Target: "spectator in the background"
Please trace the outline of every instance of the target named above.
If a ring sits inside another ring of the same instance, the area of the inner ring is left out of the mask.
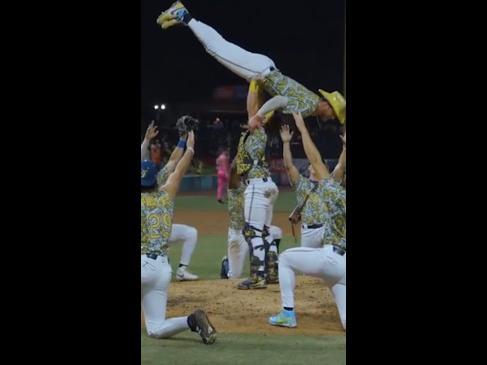
[[[159,140],[153,140],[150,145],[150,160],[156,164],[159,168],[162,166],[163,162],[163,153],[162,146]]]
[[[217,176],[218,181],[217,192],[217,198],[218,202],[222,204],[224,203],[223,199],[227,188],[230,171],[229,157],[229,153],[227,149],[223,149],[221,148],[219,152],[219,156],[216,160]]]

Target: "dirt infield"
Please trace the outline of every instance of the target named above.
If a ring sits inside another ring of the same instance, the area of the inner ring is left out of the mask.
[[[296,282],[296,307],[298,323],[298,328],[290,329],[271,326],[267,324],[268,316],[277,313],[280,308],[280,294],[278,285],[269,285],[267,289],[248,291],[239,290],[235,288],[239,280],[215,280],[191,282],[175,282],[171,283],[168,295],[167,318],[187,315],[197,308],[206,310],[218,331],[229,333],[243,333],[297,335],[344,335],[340,322],[337,310],[330,292],[321,280],[309,277],[299,276]]]
[[[240,280],[217,280],[194,282],[180,282],[170,283],[167,317],[187,315],[198,307],[206,310],[216,328],[221,332],[296,335],[337,335],[346,333],[342,330],[337,310],[330,292],[321,280],[313,278],[300,276],[297,281],[296,290],[296,307],[298,323],[298,327],[294,329],[281,328],[267,325],[267,317],[280,311],[280,296],[279,285],[269,285],[267,289],[248,291],[239,290],[234,287]]]

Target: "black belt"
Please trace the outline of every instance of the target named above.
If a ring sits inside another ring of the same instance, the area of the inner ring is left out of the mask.
[[[159,256],[163,257],[167,255],[163,255],[155,253],[147,253],[146,256],[151,259],[156,260],[157,260],[158,255]]]
[[[268,180],[268,178],[252,178],[255,179],[260,179],[264,182],[267,182]],[[250,179],[248,179],[246,180],[247,186],[250,182]]]
[[[312,225],[307,225],[305,226],[309,229],[315,229],[323,227],[323,224],[314,224]]]
[[[344,256],[346,253],[346,251],[342,248],[338,246],[333,245],[333,251],[338,254],[342,256]]]

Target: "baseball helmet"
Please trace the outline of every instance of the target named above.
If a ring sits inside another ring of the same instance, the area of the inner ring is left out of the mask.
[[[151,187],[156,185],[156,178],[158,171],[158,169],[157,165],[153,162],[149,160],[145,160],[141,162],[141,186],[144,187]]]
[[[345,123],[346,115],[346,101],[342,94],[336,91],[329,93],[319,88],[320,93],[324,98],[331,106],[335,113],[340,123],[343,124]]]

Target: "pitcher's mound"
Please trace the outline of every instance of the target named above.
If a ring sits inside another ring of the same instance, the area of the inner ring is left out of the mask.
[[[241,280],[216,280],[189,282],[171,282],[169,290],[166,318],[189,315],[193,311],[198,308],[204,309],[219,332],[271,334],[294,335],[344,335],[334,300],[329,289],[322,280],[298,275],[296,279],[295,302],[295,310],[297,315],[298,327],[293,329],[275,327],[267,324],[267,318],[279,312],[281,305],[279,285],[268,285],[267,289],[253,290],[239,290],[235,287]]]

